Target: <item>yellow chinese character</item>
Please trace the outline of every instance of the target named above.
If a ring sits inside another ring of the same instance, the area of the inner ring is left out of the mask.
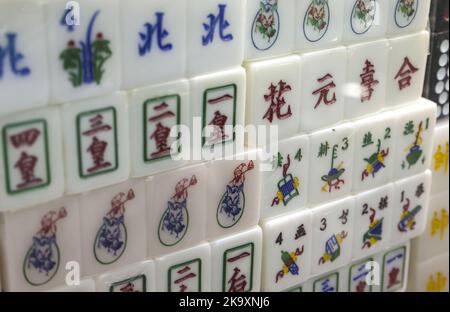
[[[435,163],[434,165],[434,169],[437,173],[442,167],[447,175],[448,171],[449,161],[449,144],[447,141],[446,145],[446,149],[445,154],[442,150],[442,146],[438,144],[437,150],[434,156]]]
[[[433,237],[439,232],[440,241],[441,240],[443,240],[445,232],[448,228],[449,224],[449,214],[447,210],[443,209],[441,209],[441,216],[438,215],[440,214],[436,211],[434,212],[433,217],[431,221],[431,236]]]
[[[438,272],[435,277],[432,275],[429,276],[429,279],[426,288],[427,292],[440,292],[444,290],[447,282],[447,277],[446,279],[445,275],[440,272]]]

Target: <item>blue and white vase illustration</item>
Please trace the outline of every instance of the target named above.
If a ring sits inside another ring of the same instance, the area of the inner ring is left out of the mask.
[[[260,6],[255,16],[252,26],[251,36],[254,47],[259,50],[264,51],[270,49],[274,45],[278,38],[280,29],[280,19],[278,11],[278,0],[260,0]]]
[[[413,21],[414,20],[417,13],[418,8],[419,0],[397,0],[397,3],[394,15],[396,25],[400,28],[404,28],[410,25]]]
[[[38,286],[48,283],[56,274],[60,265],[60,250],[57,241],[57,230],[56,223],[67,216],[67,212],[65,208],[60,208],[59,211],[50,211],[44,215],[41,221],[41,228],[33,237],[32,244],[27,253],[23,265],[23,273],[27,282],[34,286]]]
[[[175,190],[175,194],[171,197],[167,203],[167,208],[160,220],[158,230],[158,236],[161,243],[166,246],[173,246],[180,242],[186,234],[189,224],[189,215],[187,207],[188,191],[189,188],[197,184],[197,179],[194,174],[190,179],[184,178],[176,184]]]
[[[360,35],[368,32],[372,26],[374,22],[376,13],[376,0],[356,0],[353,8],[350,20],[351,26],[352,31],[356,34]]]
[[[99,263],[105,264],[109,264],[113,263],[119,259],[125,251],[128,237],[125,221],[125,204],[129,201],[135,198],[134,190],[130,189],[127,194],[121,192],[114,197],[111,202],[111,210],[103,217],[102,224],[97,233],[94,244],[94,256]]]
[[[238,223],[243,214],[245,207],[245,195],[244,190],[245,184],[245,174],[254,169],[254,164],[252,160],[248,164],[242,163],[234,170],[234,178],[227,184],[226,189],[219,203],[217,210],[217,221],[220,226],[224,228],[229,228]]]
[[[330,22],[330,10],[328,0],[312,0],[305,14],[303,26],[304,35],[308,41],[313,42],[320,41],[324,37],[328,30]]]

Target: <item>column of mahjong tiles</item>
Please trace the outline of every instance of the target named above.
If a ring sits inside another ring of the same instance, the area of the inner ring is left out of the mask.
[[[428,42],[426,27],[429,1],[343,0],[152,1],[80,0],[69,5],[63,0],[36,1],[6,0],[0,4],[0,119],[1,137],[0,170],[2,285],[4,291],[260,291],[393,291],[405,288],[409,259],[409,240],[424,231],[430,180],[431,143],[436,106],[420,99]],[[278,126],[279,142],[248,139],[246,143],[234,132],[227,132],[230,126]],[[376,261],[382,273],[377,285],[367,284],[365,266],[368,261]],[[214,161],[178,160],[188,149],[217,156]],[[233,161],[224,161],[218,157],[223,147],[236,147]],[[82,272],[80,285],[65,285],[67,274]],[[193,129],[213,125],[213,131],[202,137]],[[184,139],[188,136],[200,142],[200,149]],[[405,45],[417,48],[406,52]]]

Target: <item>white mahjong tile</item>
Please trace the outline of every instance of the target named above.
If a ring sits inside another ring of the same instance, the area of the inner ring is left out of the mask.
[[[447,252],[410,267],[410,278],[408,284],[408,291],[421,292],[449,292],[449,253]]]
[[[426,28],[429,16],[430,4],[430,0],[388,0],[389,4],[388,13],[388,21],[387,36],[398,36],[423,30]]]
[[[438,122],[435,129],[433,136],[432,158],[430,170],[431,169],[433,173],[432,186],[432,193],[437,193],[449,190],[449,123],[447,119],[442,122]]]
[[[409,257],[409,252],[410,246],[407,242],[406,244],[391,248],[381,253],[377,257],[377,261],[381,264],[382,268],[381,279],[381,292],[389,292],[404,291],[406,288],[408,279]]]

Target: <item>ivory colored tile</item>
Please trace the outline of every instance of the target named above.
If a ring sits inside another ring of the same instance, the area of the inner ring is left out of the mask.
[[[432,158],[431,162],[432,178],[432,193],[434,194],[445,191],[449,191],[449,125],[448,121],[439,122],[436,127],[433,136]]]
[[[407,1],[401,0],[397,0],[393,1],[389,1],[388,16],[388,23],[387,36],[398,36],[423,30],[426,28],[428,20],[430,7],[430,0],[411,0]]]
[[[408,279],[409,257],[410,247],[409,243],[408,243],[394,247],[392,247],[388,250],[378,255],[377,260],[382,264],[381,287],[381,292],[394,292],[398,291],[403,292],[406,288],[408,283]]]
[[[408,291],[421,292],[449,292],[449,253],[447,252],[421,263],[418,263],[410,267],[410,280],[408,286]]]

